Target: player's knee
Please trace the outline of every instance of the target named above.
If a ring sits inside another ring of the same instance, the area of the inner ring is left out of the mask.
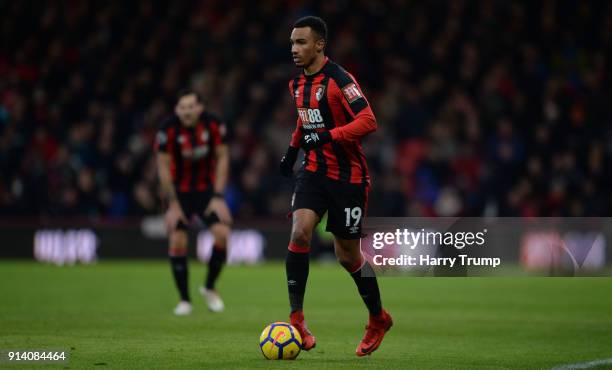
[[[215,236],[215,248],[218,249],[224,250],[227,249],[227,243],[228,237],[224,235],[225,236]]]
[[[226,250],[227,248],[227,238],[215,238],[214,241],[214,248],[221,250]]]
[[[294,230],[292,230],[291,237],[291,242],[299,246],[309,246],[310,244],[312,233],[304,228],[294,228]]]
[[[227,225],[221,224],[217,224],[211,228],[211,232],[214,238],[215,247],[219,249],[226,249],[228,242],[230,234],[230,229]]]
[[[174,231],[170,234],[169,243],[169,255],[175,255],[179,256],[188,254],[187,253],[188,237],[186,233],[182,231],[178,230]]]
[[[344,267],[346,269],[349,267],[350,263],[349,259],[344,256],[345,255],[339,255],[337,252],[336,257],[336,258],[340,265]]]
[[[342,243],[337,240],[334,246],[335,255],[338,261],[345,269],[351,273],[359,269],[359,268],[363,262],[363,258],[360,251],[359,246],[355,247],[352,242],[346,242]]]
[[[342,254],[336,253],[337,260],[350,274],[358,270],[363,264],[363,259],[360,254],[357,258],[356,256],[349,254]]]
[[[188,251],[187,247],[185,246],[179,246],[171,245],[168,250],[168,252],[169,256],[174,257],[179,257],[186,256]]]
[[[349,269],[354,263],[354,259],[350,254],[339,252],[341,251],[336,250],[336,258],[339,263],[346,269]]]

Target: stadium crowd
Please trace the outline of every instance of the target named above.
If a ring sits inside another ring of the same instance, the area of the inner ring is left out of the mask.
[[[0,214],[48,217],[75,216],[120,218],[161,212],[153,143],[158,124],[172,111],[177,90],[188,85],[203,93],[208,109],[224,118],[231,131],[232,175],[227,198],[238,219],[281,216],[287,213],[293,184],[278,174],[278,164],[297,119],[286,83],[298,72],[291,63],[289,35],[294,19],[311,13],[325,18],[331,30],[327,53],[356,77],[371,102],[380,128],[364,142],[373,182],[368,214],[379,216],[604,216],[612,210],[612,98],[609,68],[612,64],[612,3],[604,1],[443,1],[439,2],[387,1],[232,1],[177,2],[169,1],[2,2],[1,9],[0,84]]]

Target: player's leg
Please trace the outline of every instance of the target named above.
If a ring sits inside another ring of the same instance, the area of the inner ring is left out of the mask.
[[[213,244],[210,258],[208,264],[208,270],[205,276],[204,285],[200,288],[200,292],[203,296],[210,311],[215,312],[220,312],[224,310],[224,303],[215,287],[219,276],[226,261],[227,257],[227,249],[230,232],[230,228],[229,224],[222,222],[218,214],[225,212],[230,213],[225,202],[222,198],[215,198],[211,192],[198,192],[195,196],[195,211],[206,225],[213,236]]]
[[[335,252],[339,261],[351,275],[364,302],[369,312],[369,320],[364,337],[356,349],[357,356],[369,355],[379,347],[386,333],[391,327],[393,323],[391,317],[387,311],[383,310],[379,290],[375,273],[370,265],[362,256],[358,239],[349,240],[336,237],[334,241]]]
[[[309,255],[313,231],[327,210],[328,198],[322,186],[323,181],[320,176],[301,170],[296,179],[296,185],[291,205],[292,209],[292,227],[286,260],[286,269],[288,292],[291,309],[290,322],[300,333],[302,340],[302,349],[307,350],[314,348],[316,344],[315,338],[307,327],[304,317],[303,304],[307,280],[309,272]]]
[[[362,298],[371,316],[376,316],[380,315],[382,308],[379,289],[374,271],[368,262],[363,258],[360,248],[359,239],[343,239],[336,237],[334,241],[335,254],[339,262],[349,273],[353,279]]]
[[[313,210],[307,209],[299,209],[293,212],[292,217],[293,222],[286,260],[286,269],[289,298],[292,313],[303,310],[303,302],[309,270],[309,257],[310,245],[313,231],[320,219],[318,215]]]
[[[315,347],[316,343],[315,338],[308,329],[304,318],[303,307],[304,296],[309,272],[309,254],[313,231],[320,220],[319,216],[314,210],[302,208],[295,210],[292,214],[293,221],[290,240],[286,260],[286,270],[288,291],[291,310],[290,320],[292,325],[299,331],[302,338],[302,346],[304,350],[309,350]]]
[[[211,224],[208,220],[209,229],[213,236],[214,242],[208,265],[208,270],[206,275],[205,284],[201,289],[202,294],[206,300],[209,309],[214,312],[221,312],[224,308],[224,304],[218,292],[215,288],[216,283],[227,258],[227,248],[230,232],[230,226],[226,224],[217,221]]]
[[[205,282],[205,288],[211,290],[215,290],[215,285],[227,258],[227,246],[230,233],[230,226],[219,222],[210,226],[209,229],[213,236],[214,242],[208,267],[208,270]]]
[[[180,296],[180,301],[173,312],[177,315],[188,315],[192,310],[188,288],[188,261],[187,257],[188,245],[188,236],[186,227],[181,221],[175,230],[170,231],[169,244],[169,256],[174,280]]]
[[[338,195],[333,198],[333,203],[329,209],[327,230],[334,234],[334,247],[337,258],[341,265],[350,273],[369,312],[369,320],[364,337],[357,348],[356,353],[359,356],[369,355],[378,348],[386,332],[392,325],[391,317],[382,307],[379,289],[375,273],[369,263],[363,258],[360,247],[360,240],[362,233],[361,227],[367,201],[367,188],[361,185],[347,184],[332,184],[331,192]]]

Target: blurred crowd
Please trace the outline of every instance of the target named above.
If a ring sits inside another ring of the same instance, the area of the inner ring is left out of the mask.
[[[368,213],[375,216],[602,216],[612,213],[612,95],[609,68],[612,64],[612,2],[602,1],[367,1],[210,1],[188,2],[160,1],[88,1],[2,2],[0,6],[0,215],[104,217],[118,218],[159,213],[162,209],[157,181],[153,143],[158,124],[172,112],[177,90],[190,86],[203,93],[207,109],[221,116],[230,127],[232,168],[227,198],[238,220],[285,215],[289,208],[293,182],[278,175],[278,163],[287,146],[297,116],[286,84],[299,71],[291,64],[289,36],[294,20],[309,13],[324,17],[330,28],[327,54],[357,77],[378,118],[379,130],[363,141],[373,180]]]

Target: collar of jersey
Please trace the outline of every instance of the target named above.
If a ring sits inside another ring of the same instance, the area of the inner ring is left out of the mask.
[[[302,73],[306,79],[311,79],[315,77],[320,74],[324,70],[327,65],[329,61],[329,57],[326,56],[324,62],[322,66],[318,71],[314,73],[309,75],[305,74],[305,72],[306,71],[302,70]]]

